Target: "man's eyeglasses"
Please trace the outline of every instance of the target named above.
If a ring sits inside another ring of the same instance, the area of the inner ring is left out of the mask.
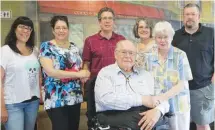
[[[110,20],[108,21],[113,21],[115,19],[112,17],[101,17],[100,20],[104,20],[105,21]]]
[[[119,50],[115,50],[124,56],[128,56],[127,55],[131,56],[135,56],[137,53],[133,51]]]
[[[32,30],[32,28],[28,26],[22,25],[18,25],[18,29],[19,28],[23,30],[27,30],[29,32],[33,31]]]

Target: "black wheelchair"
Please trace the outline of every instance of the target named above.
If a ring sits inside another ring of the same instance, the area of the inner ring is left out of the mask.
[[[84,86],[84,100],[87,101],[87,111],[86,115],[88,119],[87,126],[88,124],[88,130],[132,130],[131,128],[122,126],[111,126],[108,124],[101,124],[98,119],[96,115],[97,115],[96,110],[95,104],[94,89],[96,78],[97,77],[94,77],[86,82]],[[172,116],[172,114],[168,113],[163,116],[163,118],[165,123],[163,124],[167,124],[167,121],[170,116]],[[159,130],[168,130],[167,128],[163,129],[162,128],[160,129],[159,127]],[[153,130],[156,130],[156,128],[153,128]]]

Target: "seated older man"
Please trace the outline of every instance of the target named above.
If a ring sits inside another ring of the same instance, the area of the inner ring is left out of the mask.
[[[150,74],[150,73],[144,70],[139,70],[133,66],[136,58],[136,48],[132,41],[124,40],[117,43],[115,51],[115,57],[116,61],[115,64],[110,65],[103,68],[98,74],[95,86],[95,97],[97,116],[101,124],[108,124],[114,127],[124,127],[129,128],[133,130],[137,130],[142,129],[149,130],[156,126],[161,119],[160,117],[169,111],[169,106],[168,102],[157,103],[153,104],[154,86],[154,78]]]

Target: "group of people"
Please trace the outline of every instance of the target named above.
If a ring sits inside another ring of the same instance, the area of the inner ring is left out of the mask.
[[[81,86],[87,81],[96,78],[95,87],[95,103],[98,121],[102,124],[107,124],[114,127],[117,126],[134,130],[150,130],[154,128],[157,130],[189,130],[190,120],[196,123],[197,130],[210,130],[209,124],[214,121],[214,33],[213,29],[203,26],[200,22],[200,10],[198,5],[191,3],[185,6],[183,10],[183,20],[184,26],[175,32],[170,23],[166,21],[160,21],[153,26],[153,22],[146,18],[138,18],[134,26],[133,31],[134,35],[140,42],[136,44],[122,36],[113,32],[115,13],[111,8],[107,7],[102,8],[98,13],[98,20],[100,27],[100,32],[85,39],[82,57],[78,47],[73,43],[68,41],[69,31],[69,23],[67,17],[58,15],[53,17],[50,22],[54,39],[41,43],[40,49],[36,49],[34,38],[35,33],[33,22],[27,17],[22,16],[17,18],[12,25],[10,30],[5,40],[5,44],[1,49],[1,123],[4,123],[6,130],[34,130],[38,110],[40,102],[44,102],[44,107],[51,121],[53,130],[78,130],[80,117],[80,105],[83,101]],[[166,113],[171,113],[168,118],[165,117]],[[89,130],[95,129],[89,125]]]

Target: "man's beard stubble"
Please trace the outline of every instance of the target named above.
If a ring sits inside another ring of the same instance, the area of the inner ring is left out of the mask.
[[[186,24],[186,27],[190,29],[192,29],[193,25],[190,25]]]
[[[188,20],[185,25],[187,28],[191,29],[195,26],[195,22],[191,20]],[[189,22],[192,21],[192,24],[190,25],[187,23]]]

